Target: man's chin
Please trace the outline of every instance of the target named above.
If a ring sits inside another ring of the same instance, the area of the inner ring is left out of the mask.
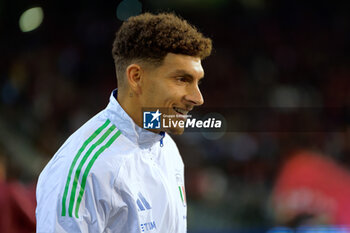
[[[180,135],[184,133],[184,128],[180,127],[176,127],[172,128],[165,128],[167,129],[163,130],[169,134],[178,135]]]

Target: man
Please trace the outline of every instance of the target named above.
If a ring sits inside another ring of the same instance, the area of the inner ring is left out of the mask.
[[[193,107],[203,104],[203,99],[197,84],[204,75],[201,60],[211,53],[211,40],[205,37],[185,21],[172,14],[162,14],[154,15],[146,13],[127,20],[117,32],[112,51],[114,57],[119,89],[112,92],[109,105],[75,132],[63,145],[44,169],[39,178],[37,189],[37,232],[100,232],[129,233],[142,232],[181,233],[186,232],[186,202],[184,188],[184,166],[175,143],[167,133],[181,134],[184,128],[168,128],[166,134],[159,129],[146,130],[142,128],[142,113],[145,107],[166,109],[167,114],[178,114],[180,118],[187,114]]]

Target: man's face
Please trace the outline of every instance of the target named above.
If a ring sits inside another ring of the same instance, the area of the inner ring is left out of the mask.
[[[202,105],[204,101],[198,86],[199,82],[204,76],[204,72],[202,67],[200,58],[184,55],[169,53],[165,57],[162,65],[153,69],[147,69],[144,73],[144,77],[142,83],[142,88],[140,97],[141,107],[146,108],[150,107],[151,108],[161,109],[163,114],[179,116],[174,120],[185,120],[185,115],[196,106]],[[163,129],[169,133],[178,134],[182,134],[185,128],[177,127]]]

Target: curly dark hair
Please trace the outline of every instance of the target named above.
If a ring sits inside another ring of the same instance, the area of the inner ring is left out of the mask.
[[[183,19],[172,13],[161,13],[156,15],[149,13],[145,13],[140,15],[132,17],[125,21],[117,32],[115,40],[114,40],[112,52],[116,67],[118,77],[124,75],[125,70],[128,65],[137,60],[145,61],[155,65],[161,65],[164,58],[168,53],[180,54],[194,56],[203,59],[210,55],[212,48],[212,43],[211,39],[205,37],[193,26]]]

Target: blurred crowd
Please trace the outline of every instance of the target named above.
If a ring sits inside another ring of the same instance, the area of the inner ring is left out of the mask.
[[[259,131],[251,127],[247,130],[229,130],[218,137],[210,137],[199,132],[174,137],[185,162],[189,228],[189,232],[243,232],[242,229],[250,229],[244,232],[264,232],[274,226],[283,225],[293,228],[305,223],[316,224],[350,224],[350,220],[346,215],[350,208],[337,193],[348,192],[350,161],[350,124],[346,110],[350,105],[350,83],[349,46],[350,33],[349,4],[312,1],[301,3],[290,1],[239,0],[235,1],[208,1],[200,7],[200,1],[178,2],[142,1],[144,11],[172,10],[194,24],[206,35],[213,39],[214,53],[204,61],[205,79],[201,87],[205,102],[203,108],[221,108],[229,125],[244,121],[248,125],[260,125]],[[45,16],[43,24],[36,30],[26,34],[17,29],[17,18],[21,11],[31,6],[25,1],[2,4],[0,31],[0,101],[0,183],[13,182],[25,190],[33,190],[38,174],[68,136],[92,116],[105,107],[111,91],[117,87],[111,48],[115,32],[122,23],[116,16],[117,2],[72,3],[67,1],[43,3]],[[301,118],[295,131],[291,125],[294,119],[284,121],[280,127],[270,131],[268,125],[274,124],[268,117],[257,118],[254,111],[272,111],[288,108],[286,113]],[[345,112],[345,118],[339,123],[334,123],[339,118],[314,119],[298,112],[302,108],[312,111]],[[253,114],[234,115],[241,107],[253,109]],[[314,121],[318,121],[317,128],[310,128]],[[304,177],[312,177],[307,183]],[[339,180],[343,182],[330,185]]]

